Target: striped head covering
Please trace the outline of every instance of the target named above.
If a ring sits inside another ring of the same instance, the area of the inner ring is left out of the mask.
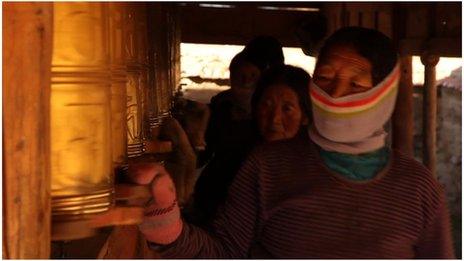
[[[384,146],[386,134],[383,127],[390,118],[394,109],[400,76],[400,67],[398,62],[397,64],[387,77],[373,88],[365,92],[345,96],[338,98],[333,98],[311,81],[310,86],[310,95],[312,103],[313,117],[313,126],[310,127],[309,134],[313,141],[325,150],[353,154],[358,154],[373,151]]]

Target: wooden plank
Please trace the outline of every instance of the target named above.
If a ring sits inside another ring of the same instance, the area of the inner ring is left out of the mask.
[[[52,241],[51,254],[50,259],[95,259],[101,251],[101,250],[108,238],[113,229],[111,228],[106,228],[104,229],[100,229],[98,233],[94,236],[81,239],[74,240],[68,241]]]
[[[127,201],[139,199],[149,199],[151,196],[148,186],[131,184],[116,184],[115,187],[115,197],[116,201]]]
[[[330,4],[325,3],[327,4],[322,4],[321,11],[327,18],[328,20],[328,25],[327,23],[328,30],[327,35],[331,35],[332,33],[343,25],[343,14],[342,12],[343,8],[343,4],[339,3],[328,3]]]
[[[103,214],[97,215],[89,221],[89,226],[95,228],[110,226],[133,225],[142,223],[143,219],[143,213],[144,209],[142,206],[138,207],[128,207],[120,206],[122,207],[115,206],[117,207],[112,208]]]
[[[3,149],[3,258],[22,259],[50,258],[50,218],[51,214],[50,205],[50,120],[49,116],[50,90],[50,68],[51,70],[53,7],[51,3],[3,3],[3,39],[9,39],[3,45]]]
[[[299,47],[300,43],[294,33],[303,21],[309,21],[317,16],[318,12],[286,11],[270,10],[266,10],[251,8],[232,8],[228,9],[212,8],[202,8],[187,6],[183,6],[181,9],[182,42],[213,44],[229,44],[244,45],[250,40],[258,35],[270,35],[277,38],[284,46],[291,47]]]
[[[436,3],[436,20],[434,24],[435,28],[436,35],[440,37],[451,37],[460,38],[462,34],[462,20],[461,3],[457,2],[453,3]]]
[[[102,250],[98,256],[99,259],[122,259],[120,258],[131,259],[136,256],[138,235],[138,230],[137,226],[129,225],[123,226],[115,227],[109,237]]]
[[[384,9],[380,10],[377,11],[378,28],[377,29],[386,35],[390,37],[392,37],[393,32],[392,27],[393,23],[392,18],[392,13],[393,11],[391,7],[385,7]]]
[[[401,75],[395,109],[392,118],[393,140],[393,148],[397,149],[410,156],[414,156],[413,145],[413,132],[414,128],[413,109],[413,93],[412,70],[412,56],[400,56],[401,68]]]
[[[374,10],[367,12],[363,12],[362,26],[368,28],[376,29],[375,28],[375,18],[376,10]]]
[[[403,25],[405,28],[405,37],[410,38],[424,38],[429,37],[428,34],[429,29],[427,25],[428,25],[427,21],[429,17],[428,16],[428,4],[420,3],[422,4],[402,4],[401,8],[405,10],[405,14],[406,14],[404,18]]]
[[[401,50],[409,55],[414,55],[419,56],[426,50],[430,53],[442,57],[461,57],[462,53],[462,40],[459,36],[459,38],[433,38],[429,39],[415,38],[407,38],[399,40],[399,45]]]

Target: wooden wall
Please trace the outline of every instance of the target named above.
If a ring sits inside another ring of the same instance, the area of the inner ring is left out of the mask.
[[[393,5],[389,3],[356,3],[331,3],[323,4],[322,10],[328,19],[328,28],[329,26],[328,35],[329,35],[339,28],[346,26],[358,26],[376,29],[391,37],[393,32],[392,27],[392,23]]]
[[[446,57],[461,57],[462,53],[462,11],[460,2],[449,3],[432,2],[428,3],[403,3],[399,4],[399,14],[402,15],[396,19],[402,22],[398,25],[398,29],[401,29],[401,33],[398,37],[401,48],[407,53],[411,55],[422,55],[425,50],[431,54]]]
[[[3,3],[3,145],[3,258],[22,259],[48,258],[50,251],[50,147],[49,112],[50,78],[52,43],[52,21],[53,8],[51,3]]]

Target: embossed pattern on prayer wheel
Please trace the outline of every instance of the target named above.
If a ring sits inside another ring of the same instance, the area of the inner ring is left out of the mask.
[[[144,126],[146,99],[146,93],[148,82],[148,63],[146,26],[147,20],[145,9],[145,4],[138,3],[127,6],[125,14],[125,37],[124,41],[125,59],[127,70],[127,81],[126,85],[127,95],[127,151],[128,157],[134,157],[141,156],[144,151],[144,128],[147,128]]]

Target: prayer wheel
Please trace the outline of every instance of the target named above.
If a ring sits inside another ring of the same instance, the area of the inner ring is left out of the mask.
[[[127,130],[126,109],[127,97],[126,88],[127,76],[124,58],[125,50],[123,45],[125,37],[124,31],[125,3],[108,3],[109,15],[109,36],[110,58],[111,84],[111,107],[112,153],[113,168],[118,168],[124,165],[127,159]]]
[[[170,10],[167,6],[159,4],[153,4],[149,10],[150,14],[149,18],[150,24],[155,26],[149,28],[150,30],[150,39],[152,43],[157,43],[151,45],[150,56],[153,66],[153,77],[151,78],[153,87],[152,97],[154,101],[150,116],[150,124],[152,128],[158,126],[166,118],[171,116],[171,114],[173,91],[176,87],[174,82],[172,80],[172,64],[176,62],[175,58],[171,54],[172,35],[170,32],[172,26],[167,19],[169,14]],[[166,39],[165,41],[161,41],[158,39]]]
[[[86,225],[86,220],[94,214],[104,212],[112,205],[114,188],[113,183],[111,140],[111,126],[112,110],[111,106],[112,90],[111,75],[109,66],[108,27],[108,16],[107,3],[66,2],[55,2],[54,7],[54,18],[51,95],[51,150],[52,240],[67,240],[91,236],[95,231]]]
[[[124,42],[125,56],[125,60],[127,72],[127,81],[126,85],[127,97],[127,153],[130,158],[141,156],[145,150],[144,147],[145,134],[144,130],[145,126],[144,119],[146,118],[144,110],[146,106],[146,93],[148,82],[148,69],[147,36],[146,25],[147,19],[145,9],[145,4],[138,3],[127,6],[125,14],[125,37]]]
[[[152,13],[153,6],[150,6],[149,10],[149,14],[147,20],[150,26],[147,27],[148,35],[148,42],[150,43],[148,46],[149,72],[148,77],[149,83],[147,93],[147,111],[149,127],[150,128],[149,135],[152,136],[151,129],[159,127],[161,123],[161,120],[159,116],[159,112],[161,107],[161,89],[157,87],[157,81],[159,80],[160,74],[156,70],[160,68],[155,64],[157,53],[156,43],[154,44],[159,37],[156,30],[154,30],[158,27],[157,21],[153,18],[156,18]]]

